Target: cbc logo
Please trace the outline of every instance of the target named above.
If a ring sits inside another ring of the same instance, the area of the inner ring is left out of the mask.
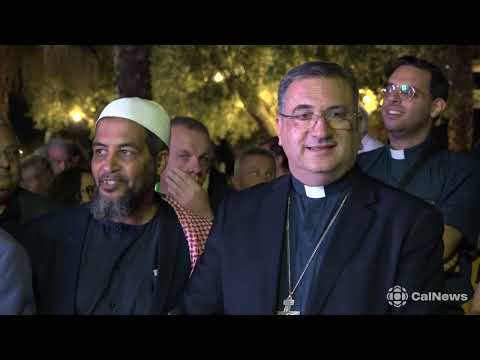
[[[402,287],[397,285],[389,289],[386,296],[389,304],[395,307],[400,307],[406,304],[406,302],[408,299],[408,293],[406,289]]]

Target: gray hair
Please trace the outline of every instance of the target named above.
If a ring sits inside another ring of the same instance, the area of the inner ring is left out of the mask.
[[[33,154],[21,160],[21,167],[22,171],[23,171],[28,168],[34,168],[36,171],[41,172],[48,172],[50,176],[54,176],[53,171],[48,160],[44,157],[37,155]]]
[[[283,112],[284,108],[284,100],[285,94],[289,87],[294,81],[307,78],[339,78],[345,80],[352,90],[353,102],[354,106],[357,107],[359,95],[358,87],[354,76],[352,72],[335,63],[332,63],[317,61],[307,62],[296,67],[287,72],[280,82],[278,90],[278,107],[280,112]]]

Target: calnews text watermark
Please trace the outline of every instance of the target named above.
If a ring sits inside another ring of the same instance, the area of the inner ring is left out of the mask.
[[[404,306],[409,298],[412,301],[437,301],[448,302],[452,301],[459,302],[468,302],[468,295],[464,293],[453,293],[431,292],[422,293],[420,292],[412,292],[411,294],[403,287],[397,285],[389,289],[387,293],[386,298],[388,302],[391,306],[398,307]]]

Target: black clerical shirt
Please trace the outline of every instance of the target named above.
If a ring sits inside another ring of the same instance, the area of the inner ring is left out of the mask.
[[[338,180],[324,187],[325,197],[319,198],[309,198],[306,193],[304,184],[292,176],[292,190],[290,194],[290,210],[289,223],[291,266],[291,287],[292,291],[328,224],[341,204],[345,196],[351,189],[354,169]],[[308,314],[312,301],[312,293],[320,280],[319,273],[324,257],[328,255],[328,247],[330,242],[334,240],[331,235],[335,230],[335,226],[342,212],[340,212],[337,219],[330,229],[319,247],[303,277],[293,295],[295,303],[292,309],[298,311],[302,314]],[[278,309],[283,311],[283,301],[288,295],[288,276],[287,243],[285,238],[284,242],[279,289]]]

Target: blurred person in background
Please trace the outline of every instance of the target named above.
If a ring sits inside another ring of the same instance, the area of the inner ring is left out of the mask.
[[[52,169],[48,160],[43,157],[36,155],[32,155],[21,160],[21,177],[20,186],[25,189],[37,194],[46,196],[49,192],[50,186],[54,178],[54,174]]]
[[[275,159],[271,152],[262,148],[251,148],[240,154],[235,160],[234,175],[232,179],[232,184],[237,191],[241,190],[263,183],[268,182],[274,179],[276,174],[276,168]]]

